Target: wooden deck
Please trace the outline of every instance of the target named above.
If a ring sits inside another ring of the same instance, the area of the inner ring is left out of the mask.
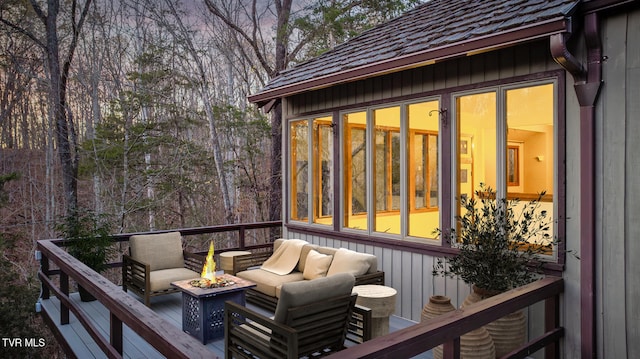
[[[71,313],[68,325],[59,325],[59,301],[54,297],[42,301],[42,311],[46,312],[67,342],[77,358],[106,358],[106,356],[92,339],[73,314]],[[159,352],[124,324],[123,329],[123,358],[165,358]],[[182,328],[181,293],[166,295],[152,298],[152,309],[161,316],[166,319],[178,328]],[[109,338],[109,313],[105,307],[97,301],[91,302],[81,302],[77,292],[69,296],[86,312],[93,323],[102,333],[105,337]],[[220,339],[209,343],[205,346],[212,352],[212,357],[224,358],[224,340]],[[393,315],[390,319],[390,328],[391,332],[411,326],[416,323]],[[432,359],[431,351],[415,358]],[[248,304],[250,308],[269,316],[273,315]]]

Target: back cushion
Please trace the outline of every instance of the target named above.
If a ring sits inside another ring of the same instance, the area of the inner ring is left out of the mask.
[[[307,280],[311,280],[322,277],[325,277],[332,260],[333,256],[319,253],[315,250],[311,250],[308,254],[306,260],[305,267],[303,273],[303,278]]]
[[[373,264],[376,265],[377,261],[376,255],[356,252],[345,248],[341,248],[336,251],[330,267],[327,273],[327,276],[331,276],[340,273],[350,273],[355,276],[362,275],[369,272]]]
[[[136,235],[129,237],[131,256],[135,259],[149,265],[151,271],[174,268],[183,268],[184,264],[182,244],[182,238],[180,232],[169,232],[169,233],[142,235]]]
[[[331,277],[325,277],[312,280],[286,283],[282,284],[281,294],[277,304],[274,316],[274,321],[285,324],[288,308],[310,304],[316,302],[320,302],[332,297],[351,294],[355,281],[355,277],[347,273],[342,273]]]
[[[303,272],[304,274],[307,259],[308,255],[311,250],[317,250],[318,246],[313,244],[305,244],[302,248],[300,255],[300,259],[298,263],[298,271]]]

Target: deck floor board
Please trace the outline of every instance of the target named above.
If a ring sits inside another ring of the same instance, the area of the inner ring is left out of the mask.
[[[70,323],[66,325],[59,325],[60,311],[60,304],[57,298],[53,297],[42,301],[42,310],[47,312],[49,316],[56,325],[58,329],[78,358],[106,358],[106,356],[74,315],[70,312]],[[123,358],[165,358],[156,349],[125,325],[123,325]],[[181,293],[166,295],[152,298],[152,308],[155,312],[175,326],[181,329],[182,325]],[[75,302],[85,311],[93,324],[105,337],[109,338],[109,314],[106,308],[97,301],[91,302],[81,302],[78,293],[72,293],[70,297]],[[224,358],[224,339],[209,342],[206,346],[216,358]],[[393,315],[390,319],[390,332],[402,329],[416,323]],[[252,309],[269,316],[273,314],[251,305],[247,305]],[[418,356],[424,359],[432,359],[432,354],[428,352]]]

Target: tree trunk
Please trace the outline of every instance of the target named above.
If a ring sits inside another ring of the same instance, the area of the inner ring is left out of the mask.
[[[280,220],[282,217],[282,161],[282,126],[281,122],[282,114],[282,107],[280,103],[272,109],[271,118],[271,130],[272,144],[270,173],[269,184],[270,188],[269,215],[269,220],[272,221]]]
[[[62,168],[63,186],[66,211],[68,215],[75,213],[77,206],[77,164],[74,162],[75,158],[74,154],[76,149],[70,141],[70,131],[69,124],[67,120],[66,103],[66,91],[63,86],[62,70],[60,64],[59,47],[59,43],[57,31],[57,18],[59,7],[58,0],[48,0],[48,12],[45,23],[46,29],[47,62],[50,80],[50,86],[49,90],[50,100],[50,116],[54,119],[55,125],[55,136],[57,143],[59,156]]]

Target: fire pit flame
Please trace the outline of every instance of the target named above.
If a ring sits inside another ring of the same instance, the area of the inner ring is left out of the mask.
[[[214,245],[212,240],[210,246],[206,260],[202,270],[201,277],[212,281],[216,281],[215,270],[216,272],[216,265],[214,259]]]
[[[204,288],[214,288],[225,287],[230,286],[236,283],[226,278],[220,277],[215,276],[216,266],[214,259],[214,246],[213,242],[210,242],[210,246],[208,254],[204,265],[202,271],[200,279],[195,279],[190,281],[190,284],[195,287]]]

